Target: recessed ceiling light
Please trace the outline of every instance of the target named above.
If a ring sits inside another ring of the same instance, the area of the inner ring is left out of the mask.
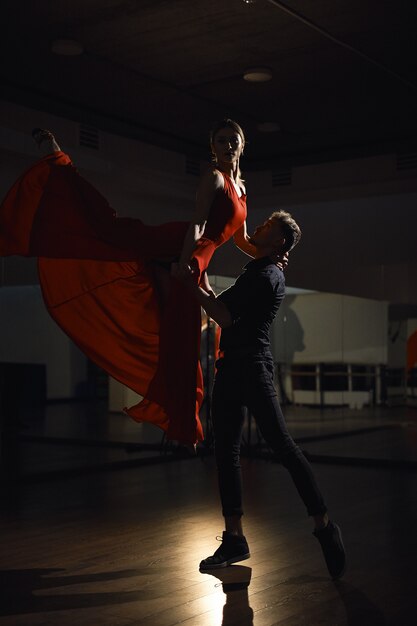
[[[252,82],[266,82],[272,79],[272,72],[269,68],[261,67],[252,67],[254,68],[249,68],[244,72],[243,77],[245,81]]]
[[[255,4],[257,0],[243,0],[244,3],[249,5],[250,4]]]
[[[257,129],[261,132],[266,133],[270,133],[279,132],[280,130],[280,125],[276,122],[268,121],[266,122],[261,122],[257,124]]]
[[[52,42],[51,50],[54,54],[66,56],[77,56],[82,54],[84,50],[83,45],[79,41],[68,39],[58,39]]]

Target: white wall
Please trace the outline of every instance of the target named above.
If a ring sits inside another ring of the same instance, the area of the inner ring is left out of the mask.
[[[286,296],[281,306],[271,329],[271,345],[275,360],[284,363],[299,363],[342,362],[354,364],[386,364],[388,360],[388,303],[374,300],[328,293],[322,293],[287,287]],[[210,282],[217,293],[233,285],[234,279],[218,275],[210,277]],[[407,337],[417,328],[417,320],[409,320],[403,323],[405,331],[404,335],[401,367],[405,366],[405,349]]]
[[[47,372],[47,399],[73,398],[80,393],[80,386],[86,380],[87,370],[86,366],[87,360],[69,338],[64,334],[50,317],[44,306],[39,286],[0,287],[0,326],[1,330],[0,353],[0,362],[45,364]]]
[[[272,329],[272,340],[275,359],[280,362],[293,363],[343,362],[357,364],[385,364],[387,359],[388,303],[373,300],[325,293],[313,293],[311,294],[289,295],[284,300]]]

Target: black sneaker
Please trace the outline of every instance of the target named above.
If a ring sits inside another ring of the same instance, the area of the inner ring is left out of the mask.
[[[244,536],[237,536],[223,530],[222,539],[222,543],[213,555],[201,561],[200,566],[201,571],[224,567],[237,562],[250,558],[249,546]]]
[[[313,531],[313,535],[317,538],[320,543],[330,575],[331,575],[332,579],[338,579],[344,574],[346,567],[346,556],[341,533],[339,526],[330,521],[325,528]]]

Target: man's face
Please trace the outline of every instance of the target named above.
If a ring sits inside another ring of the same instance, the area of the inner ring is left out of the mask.
[[[284,241],[283,235],[280,222],[276,219],[268,218],[265,222],[257,227],[250,238],[250,242],[258,248],[278,248]]]

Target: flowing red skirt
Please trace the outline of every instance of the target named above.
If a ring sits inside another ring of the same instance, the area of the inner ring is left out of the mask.
[[[38,257],[39,278],[45,303],[51,316],[81,349],[84,353],[113,377],[142,396],[144,400],[125,411],[136,421],[150,422],[165,430],[167,437],[189,445],[203,439],[199,412],[203,397],[202,375],[199,358],[201,325],[200,306],[183,285],[167,275],[167,286],[162,294],[154,259],[169,259],[179,255],[188,225],[183,221],[148,227],[138,219],[118,218],[105,199],[78,174],[66,154],[56,153],[40,161],[17,181],[3,203],[0,212],[0,255],[15,254]],[[200,270],[204,271],[214,250],[214,243],[206,239],[197,251],[196,257]]]

